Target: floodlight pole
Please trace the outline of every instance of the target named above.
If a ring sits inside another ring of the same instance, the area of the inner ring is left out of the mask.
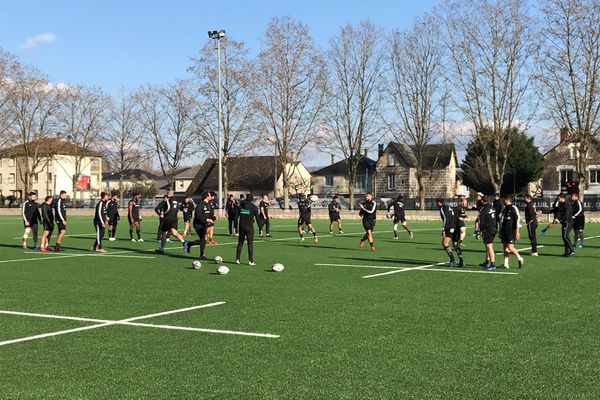
[[[218,114],[217,128],[218,144],[218,197],[219,215],[223,216],[223,184],[222,161],[222,140],[221,127],[222,111],[221,88],[221,57],[220,40],[225,37],[225,33],[224,29],[219,31],[209,31],[208,34],[209,38],[216,40],[217,44],[217,53],[218,61],[217,59],[218,75],[218,102],[217,106]]]

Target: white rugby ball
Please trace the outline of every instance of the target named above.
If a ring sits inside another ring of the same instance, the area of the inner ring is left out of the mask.
[[[200,261],[197,260],[192,263],[193,270],[194,269],[200,269],[202,265]]]
[[[222,257],[218,256],[217,255],[214,259],[215,263],[217,264],[221,264],[223,260]]]
[[[229,273],[229,268],[226,266],[222,265],[217,268],[217,274],[220,275],[225,275]]]
[[[280,272],[284,270],[284,265],[280,263],[277,263],[272,266],[272,271],[276,272]]]

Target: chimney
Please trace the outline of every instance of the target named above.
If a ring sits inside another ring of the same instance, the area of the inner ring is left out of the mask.
[[[569,137],[569,129],[565,127],[564,127],[560,129],[560,143],[564,143],[568,141]]]
[[[378,158],[381,158],[383,156],[384,150],[384,145],[382,144],[378,144]]]
[[[331,164],[334,164],[335,162],[335,155],[333,154],[331,154]]]
[[[365,149],[364,152],[364,157],[367,158],[368,156],[368,149]]]

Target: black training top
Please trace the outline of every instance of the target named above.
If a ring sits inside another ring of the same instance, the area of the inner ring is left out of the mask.
[[[465,223],[464,221],[467,217],[466,210],[467,209],[460,204],[453,208],[453,210],[456,222],[456,227],[459,228],[465,227]]]
[[[259,214],[258,209],[251,201],[245,200],[241,202],[239,212],[239,221],[240,225],[249,225],[253,224],[255,220],[258,222]]]
[[[535,204],[532,202],[526,204],[525,211],[525,220],[527,224],[533,223],[537,223],[537,210]]]
[[[264,216],[268,218],[269,214],[268,215],[270,204],[269,202],[261,201],[259,204],[259,209],[263,209]]]
[[[497,231],[497,222],[494,209],[492,205],[488,203],[484,205],[479,214],[479,227],[480,231],[490,234],[495,234]]]
[[[41,210],[42,220],[45,223],[50,224],[54,223],[54,217],[53,206],[48,204],[44,202],[41,206]]]
[[[55,217],[57,222],[63,221],[67,221],[67,216],[65,200],[64,200],[59,197],[56,202],[55,207],[56,213]]]
[[[366,200],[362,203],[363,207],[363,208],[360,209],[359,214],[363,219],[364,220],[368,221],[372,221],[376,220],[376,203],[372,200],[368,201]]]
[[[298,205],[299,213],[301,217],[310,217],[311,213],[311,205],[309,201],[305,199],[306,200],[299,200]]]
[[[441,219],[443,223],[443,226],[444,230],[447,230],[455,228],[456,224],[456,220],[455,215],[453,210],[449,205],[445,204],[443,204],[439,209]]]
[[[174,197],[168,197],[162,204],[162,210],[165,220],[170,221],[175,221],[178,219],[179,203]]]
[[[37,224],[40,218],[39,215],[39,206],[36,202],[31,200],[27,200],[27,201],[23,203],[22,210],[22,218],[30,224]]]
[[[520,218],[519,211],[516,205],[512,204],[512,205],[504,207],[501,214],[501,228],[503,232],[508,232],[515,231],[519,228],[520,224]]]
[[[112,221],[118,220],[120,216],[119,214],[118,207],[118,202],[112,199],[107,202],[106,207],[108,218]]]
[[[129,218],[134,220],[134,221],[139,219],[139,204],[136,200],[135,202],[133,199],[128,202],[128,209],[129,211],[129,207],[131,207],[131,212],[128,211],[128,217]]]
[[[191,201],[191,200],[186,203],[185,201],[180,204],[179,206],[179,210],[182,211],[183,215],[189,219],[191,219],[192,216],[194,212],[195,207],[194,202]]]
[[[211,208],[209,204],[203,201],[195,208],[194,219],[194,224],[199,225],[206,226],[208,223],[207,219],[211,219]]]
[[[388,208],[388,212],[390,212],[393,207],[394,213],[394,214],[397,218],[401,218],[405,217],[404,203],[402,201],[398,200],[394,200],[389,204]]]
[[[328,205],[328,211],[330,215],[337,215],[340,213],[341,209],[340,203],[333,201]]]

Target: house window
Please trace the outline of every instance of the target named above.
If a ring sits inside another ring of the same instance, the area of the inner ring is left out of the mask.
[[[589,172],[589,183],[592,184],[596,184],[600,183],[600,169],[591,169]]]
[[[15,175],[14,173],[10,173],[8,179],[8,183],[15,183]]]
[[[388,174],[390,175],[387,175],[387,186],[388,190],[391,190],[396,188],[396,176],[392,174]]]
[[[355,188],[358,189],[366,189],[367,185],[367,179],[366,175],[357,175],[356,179]]]
[[[32,182],[34,183],[38,183],[38,173],[34,173],[33,175],[32,173]]]
[[[183,180],[179,180],[178,183],[178,187],[182,189],[184,188],[184,182]]]
[[[325,176],[325,186],[328,187],[333,187],[334,184],[334,180],[333,176]]]
[[[95,158],[93,158],[92,160],[91,158],[90,164],[91,168],[93,171],[97,171],[99,169],[99,165],[100,165],[99,159]]]
[[[15,160],[14,158],[10,158],[8,164],[9,167],[14,167],[15,165]]]
[[[560,173],[560,182],[563,183],[568,182],[572,182],[574,177],[574,171],[572,170],[561,170]]]
[[[395,166],[396,164],[396,159],[394,154],[390,153],[389,155],[388,153],[388,166]]]

